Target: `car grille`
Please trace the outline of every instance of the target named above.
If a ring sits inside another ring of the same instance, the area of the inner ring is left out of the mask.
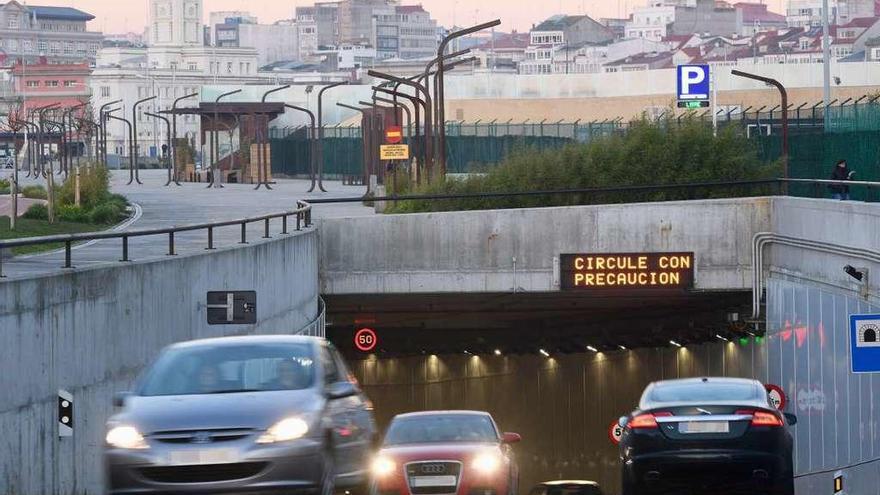
[[[411,463],[406,466],[406,473],[410,492],[414,495],[434,495],[456,493],[460,479],[461,465],[459,462],[440,461],[434,462],[425,462]],[[443,486],[418,487],[414,486],[414,478],[424,476],[455,476],[455,485]]]
[[[149,438],[158,442],[176,444],[187,444],[194,443],[201,444],[216,443],[236,440],[247,437],[254,432],[250,429],[214,429],[212,430],[181,430],[156,432],[150,435]]]
[[[202,483],[228,481],[249,478],[255,476],[265,469],[268,463],[262,462],[251,462],[247,463],[240,463],[213,465],[204,465],[161,467],[149,467],[139,469],[140,474],[145,478],[152,481],[162,483]]]

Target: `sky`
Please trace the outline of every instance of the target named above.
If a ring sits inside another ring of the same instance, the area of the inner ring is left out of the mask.
[[[403,5],[422,4],[441,25],[471,25],[496,18],[503,19],[501,29],[527,31],[533,25],[557,13],[574,14],[586,13],[597,19],[603,17],[625,17],[632,7],[648,4],[647,0],[411,0],[401,0]],[[63,5],[75,7],[95,15],[97,19],[90,25],[90,29],[112,34],[128,32],[141,32],[147,23],[148,0],[38,0],[25,2],[35,5]],[[292,18],[295,6],[313,5],[314,0],[204,0],[205,15],[212,11],[227,10],[246,10],[257,16],[262,23],[270,23],[280,19]],[[772,10],[783,14],[785,0],[765,0]]]

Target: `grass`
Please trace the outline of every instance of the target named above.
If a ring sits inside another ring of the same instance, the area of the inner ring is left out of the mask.
[[[8,216],[0,216],[0,240],[4,240],[55,235],[91,232],[106,229],[106,225],[64,222],[58,222],[51,224],[45,221],[19,218],[16,227],[15,231],[10,230],[10,220]],[[23,255],[55,250],[63,247],[62,242],[52,244],[27,246],[12,248],[12,255]]]

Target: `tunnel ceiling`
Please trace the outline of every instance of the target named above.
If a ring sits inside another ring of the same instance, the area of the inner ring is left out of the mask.
[[[738,313],[742,317],[750,305],[750,292],[732,292],[711,292],[587,295],[580,293],[409,294],[383,295],[339,295],[325,296],[328,314],[328,337],[351,358],[366,357],[354,347],[354,333],[361,328],[372,328],[380,339],[375,353],[390,356],[462,353],[487,354],[498,350],[510,354],[536,353],[543,349],[549,352],[582,353],[590,346],[600,350],[647,347],[670,346],[671,339],[682,344],[707,342],[721,337],[733,339],[747,334],[745,324],[729,322],[729,314]]]

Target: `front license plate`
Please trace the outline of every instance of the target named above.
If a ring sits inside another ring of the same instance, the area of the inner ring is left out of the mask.
[[[685,422],[680,424],[679,431],[684,434],[695,434],[718,433],[729,433],[729,423],[725,421],[704,421],[702,422],[695,421],[691,422]]]
[[[421,487],[454,487],[456,484],[456,477],[450,475],[448,476],[421,476],[412,478],[412,487],[420,488]]]
[[[234,462],[235,458],[233,451],[226,449],[212,449],[210,450],[184,450],[171,452],[169,456],[169,463],[173,465],[194,465],[217,464],[224,464]]]

